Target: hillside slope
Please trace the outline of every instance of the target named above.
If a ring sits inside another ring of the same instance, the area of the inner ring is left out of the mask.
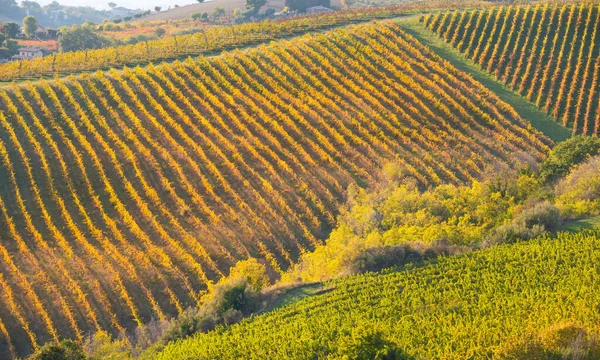
[[[557,121],[577,134],[598,135],[600,124],[600,42],[600,6],[582,4],[575,5],[549,5],[497,7],[478,11],[463,12],[459,11],[439,13],[425,17],[425,25],[474,61],[552,116]]]
[[[379,167],[388,160],[401,163],[422,188],[443,183],[467,183],[480,176],[488,165],[542,159],[551,143],[490,92],[431,53],[392,22],[358,26],[222,56],[132,70],[110,72],[12,87],[0,92],[0,174],[0,233],[0,347],[7,350],[2,355],[25,354],[36,344],[62,337],[81,339],[86,333],[105,328],[115,333],[155,319],[166,318],[197,302],[208,281],[220,278],[237,260],[253,256],[263,259],[277,269],[284,269],[303,251],[311,249],[328,234],[348,184],[368,185]]]
[[[577,234],[560,234],[557,239],[546,238],[510,245],[498,246],[464,255],[444,258],[421,267],[341,278],[324,285],[335,288],[324,294],[310,297],[240,323],[169,344],[159,355],[149,354],[152,359],[267,359],[345,358],[373,358],[375,353],[386,354],[394,348],[408,359],[487,359],[491,358],[518,359],[559,359],[571,344],[579,341],[579,351],[586,349],[584,331],[596,331],[600,316],[596,306],[600,303],[600,284],[596,281],[597,265],[600,260],[600,232]]]

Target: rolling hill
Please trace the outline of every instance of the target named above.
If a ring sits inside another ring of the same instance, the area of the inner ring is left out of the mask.
[[[406,268],[343,278],[326,283],[323,292],[233,325],[171,343],[159,354],[149,353],[148,359],[266,359],[350,358],[357,359],[386,358],[415,359],[561,359],[577,355],[581,358],[597,358],[599,348],[589,343],[600,319],[597,306],[600,302],[599,284],[596,280],[600,241],[598,232],[561,234],[556,238],[545,238],[509,245],[503,245],[460,256],[445,257],[421,266],[410,264]]]
[[[516,6],[498,7],[477,11],[452,11],[426,16],[424,20],[425,25],[482,67],[552,116],[558,122],[571,129],[574,134],[597,135],[600,124],[600,29],[600,6],[581,3],[572,5],[539,4],[534,6]]]
[[[524,157],[540,161],[553,143],[524,122],[514,110],[474,80],[443,61],[392,22],[380,22],[346,28],[213,57],[119,71],[111,71],[19,85],[0,90],[0,173],[5,174],[0,182],[0,340],[1,356],[22,355],[46,341],[69,337],[81,341],[86,334],[102,329],[117,333],[155,319],[164,319],[198,303],[200,294],[209,281],[220,279],[237,260],[254,256],[282,271],[302,253],[319,244],[334,224],[337,209],[349,184],[369,186],[377,169],[386,161],[399,161],[422,188],[448,183],[469,183],[495,164],[515,165]]]

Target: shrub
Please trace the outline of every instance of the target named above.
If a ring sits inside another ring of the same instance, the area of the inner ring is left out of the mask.
[[[394,343],[389,341],[384,338],[382,332],[371,329],[364,326],[360,326],[353,329],[352,334],[346,337],[342,337],[338,346],[338,352],[337,357],[347,360],[394,360],[413,359],[409,356],[405,352],[398,348]]]
[[[576,167],[570,174],[557,184],[556,189],[556,202],[565,217],[572,218],[595,215],[600,214],[600,156],[597,156],[582,164]]]
[[[87,339],[86,340],[83,347],[85,353],[89,358],[94,360],[115,359],[127,359],[131,357],[130,342],[125,338],[117,340],[113,340],[108,332],[100,331]]]
[[[512,243],[519,240],[528,240],[542,235],[548,232],[553,232],[557,231],[561,223],[560,211],[557,207],[548,201],[544,201],[536,204],[531,208],[527,209],[516,215],[508,225],[502,225],[493,229],[487,239],[487,243],[497,244],[500,243]]]
[[[87,358],[83,351],[82,347],[74,341],[70,340],[63,340],[58,343],[53,342],[45,344],[44,346],[40,348],[32,355],[27,359],[32,360],[85,360]]]
[[[583,162],[600,153],[600,138],[577,136],[560,143],[550,152],[548,157],[541,166],[539,176],[543,183],[549,183],[554,181],[563,176],[567,175],[574,166]]]

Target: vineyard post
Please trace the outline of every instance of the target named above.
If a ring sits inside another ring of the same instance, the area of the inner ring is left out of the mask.
[[[55,72],[56,55],[57,54],[54,54],[53,57],[52,66],[52,70],[50,71]]]

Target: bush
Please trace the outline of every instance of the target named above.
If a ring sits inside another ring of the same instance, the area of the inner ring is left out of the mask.
[[[565,217],[570,218],[575,218],[600,214],[600,155],[578,166],[566,177],[557,184],[556,189],[556,202]]]
[[[487,242],[492,244],[507,243],[512,243],[521,240],[528,240],[543,235],[548,232],[553,232],[557,231],[561,223],[560,211],[557,207],[548,201],[544,201],[535,205],[531,208],[527,209],[516,215],[510,224],[500,226],[492,230],[490,234],[487,238]]]
[[[528,228],[532,228],[535,226],[542,226],[546,231],[553,232],[557,231],[561,222],[560,213],[557,207],[548,201],[544,201],[537,204],[532,208],[526,210],[518,214],[513,221],[516,222],[521,222]]]
[[[392,342],[385,339],[380,331],[376,331],[370,328],[363,326],[359,326],[353,330],[349,337],[342,337],[338,346],[338,352],[337,357],[347,360],[394,360],[413,359],[409,356]]]
[[[205,332],[212,329],[219,324],[230,324],[240,321],[243,317],[256,311],[260,305],[261,296],[260,291],[265,287],[270,285],[271,281],[268,276],[266,266],[260,263],[255,259],[248,259],[237,263],[230,271],[230,275],[215,285],[211,285],[208,291],[202,298],[203,304],[201,308],[188,309],[169,324],[162,338],[163,343],[186,337],[197,332]]]
[[[579,164],[600,153],[600,138],[577,136],[560,143],[550,152],[548,157],[541,166],[539,176],[543,183],[549,183],[554,181],[563,176],[567,175],[574,166]]]
[[[398,245],[394,246],[385,246],[370,248],[368,248],[356,255],[350,262],[347,268],[347,274],[354,274],[379,271],[386,268],[403,265],[408,262],[415,262],[422,259],[421,253],[413,249],[406,245]]]
[[[155,39],[152,37],[144,34],[141,34],[133,36],[127,38],[123,41],[127,44],[133,45],[142,42],[151,40]]]
[[[70,340],[63,340],[58,343],[53,342],[45,344],[44,346],[40,348],[32,355],[27,359],[32,360],[85,360],[87,358],[83,351],[82,347],[74,341]]]
[[[113,340],[108,332],[100,331],[87,339],[86,340],[83,347],[85,354],[94,360],[115,359],[126,359],[131,358],[130,344],[127,338],[125,338],[118,340]]]

